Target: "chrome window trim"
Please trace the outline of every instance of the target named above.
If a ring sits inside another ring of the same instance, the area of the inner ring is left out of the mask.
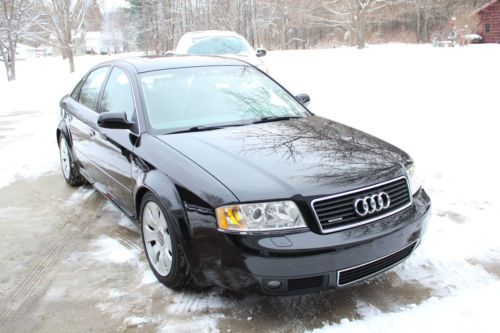
[[[337,278],[336,280],[337,286],[341,287],[349,285],[369,278],[379,274],[392,268],[396,266],[410,257],[415,250],[417,246],[418,240],[409,245],[393,252],[389,254],[378,258],[368,262],[358,265],[343,269],[337,271]],[[359,279],[349,282],[350,283],[339,284],[340,274],[347,271],[351,270],[368,265],[377,261],[382,260],[392,255],[405,250],[406,249],[414,246],[411,252],[404,258],[395,263],[376,272]]]
[[[391,180],[366,187],[350,191],[340,193],[333,195],[312,200],[310,204],[315,217],[321,231],[321,233],[326,234],[345,230],[353,228],[367,224],[387,217],[402,211],[409,207],[413,204],[413,196],[410,189],[408,178],[406,176],[402,176]],[[402,179],[405,179],[407,186],[408,193],[411,201],[407,204],[397,209],[389,211],[382,215],[355,223],[339,227],[335,227],[330,229],[324,230],[323,227],[314,207],[314,203],[335,198],[367,190],[395,182]]]

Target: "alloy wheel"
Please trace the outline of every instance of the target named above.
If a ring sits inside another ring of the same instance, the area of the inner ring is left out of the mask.
[[[60,143],[60,158],[62,170],[65,178],[68,179],[70,178],[71,166],[71,162],[68,148],[66,142],[65,138],[61,138]]]
[[[159,206],[154,201],[149,201],[144,207],[142,219],[142,228],[146,252],[149,259],[158,274],[162,276],[167,276],[171,270],[172,264],[172,243],[170,233],[167,222]]]

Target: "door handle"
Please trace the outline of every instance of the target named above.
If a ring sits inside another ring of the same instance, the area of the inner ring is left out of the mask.
[[[95,137],[96,133],[93,129],[90,129],[90,137]]]

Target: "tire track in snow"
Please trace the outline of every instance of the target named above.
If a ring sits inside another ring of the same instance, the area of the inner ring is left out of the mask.
[[[6,307],[0,314],[0,327],[16,317],[17,314],[23,310],[25,306],[32,304],[35,299],[45,290],[46,284],[49,280],[50,274],[55,266],[66,251],[71,248],[72,240],[81,234],[81,230],[72,226],[71,223],[67,223],[63,228],[51,242],[48,249],[34,260],[34,264],[30,269],[30,273],[22,279],[15,287],[11,287],[12,291],[10,292],[7,291],[5,299]]]
[[[18,283],[10,286],[1,296],[5,305],[4,309],[0,309],[0,328],[4,326],[13,320],[28,307],[33,305],[36,299],[44,293],[51,280],[52,274],[54,269],[64,255],[78,249],[85,244],[77,242],[81,235],[91,226],[83,221],[94,221],[98,219],[100,209],[96,208],[94,212],[89,213],[86,205],[94,192],[90,191],[89,195],[83,198],[84,204],[76,209],[72,204],[68,205],[62,208],[69,210],[73,210],[74,216],[66,219],[60,231],[48,240],[46,250],[42,252],[32,260],[33,264],[25,270],[30,272],[23,277],[17,278]],[[55,200],[59,203],[67,204],[67,202],[61,202],[61,200]],[[44,197],[40,197],[41,200],[48,200]]]
[[[142,253],[143,249],[140,237],[142,237],[141,236],[130,230],[126,228],[119,226],[118,225],[119,229],[117,230],[112,232],[110,236],[118,241],[126,247],[130,249],[136,249],[140,251]]]

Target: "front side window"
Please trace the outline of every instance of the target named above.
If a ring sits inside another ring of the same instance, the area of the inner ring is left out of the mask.
[[[97,69],[90,73],[85,82],[82,86],[79,98],[79,102],[87,107],[92,110],[97,111],[97,104],[100,91],[105,79],[109,69],[109,67],[103,67],[98,69]]]
[[[146,73],[140,77],[140,81],[150,125],[158,133],[164,133],[180,129],[198,126],[240,125],[268,117],[303,117],[308,115],[308,111],[287,92],[272,80],[254,68],[246,66],[212,66],[208,67],[180,68]]]
[[[103,93],[101,103],[100,112],[124,112],[127,116],[127,120],[132,120],[135,109],[130,81],[124,70],[114,67],[110,75]]]

